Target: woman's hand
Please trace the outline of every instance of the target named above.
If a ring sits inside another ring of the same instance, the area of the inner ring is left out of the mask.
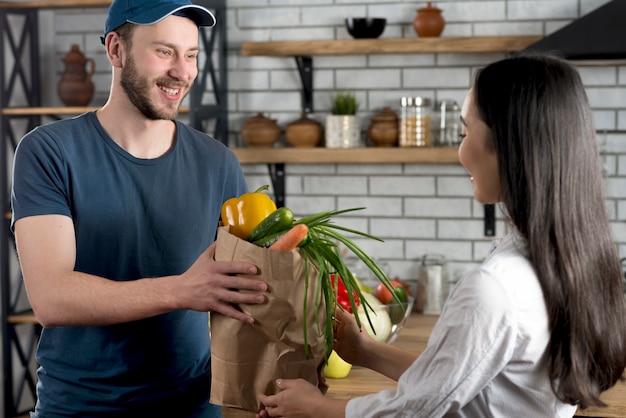
[[[364,362],[369,348],[374,341],[364,329],[359,329],[356,323],[354,316],[348,312],[341,309],[336,309],[335,314],[335,318],[334,341],[333,348],[343,360],[353,365],[361,366],[365,366]],[[366,318],[361,319],[366,321]]]
[[[260,399],[265,408],[256,414],[257,418],[275,417],[294,418],[310,418],[314,417],[335,418],[341,418],[345,417],[345,408],[347,401],[336,400],[325,397],[318,389],[310,383],[302,379],[290,380],[280,379],[276,382],[281,391],[272,396],[260,395]]]
[[[337,310],[335,316],[337,323],[335,330],[335,339],[333,348],[342,359],[351,364],[368,368],[397,381],[401,375],[412,363],[417,357],[416,353],[410,352],[388,344],[374,340],[365,329],[359,330],[353,315],[345,311]]]

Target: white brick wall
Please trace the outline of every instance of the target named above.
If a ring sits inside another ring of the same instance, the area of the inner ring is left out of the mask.
[[[380,236],[386,243],[358,239],[365,249],[389,265],[391,274],[408,279],[417,277],[420,256],[429,252],[443,253],[449,258],[451,277],[481,260],[489,249],[490,239],[483,236],[482,206],[473,200],[471,186],[462,167],[455,165],[385,164],[332,164],[306,165],[286,166],[287,205],[300,216],[323,210],[362,206],[368,209],[338,219],[342,224]],[[276,119],[282,127],[299,117],[301,99],[298,73],[293,58],[239,56],[240,41],[335,39],[348,38],[342,19],[352,16],[386,17],[389,23],[382,37],[415,37],[411,23],[418,8],[426,2],[381,0],[228,0],[228,20],[217,24],[228,24],[229,56],[229,114],[232,145],[241,144],[239,130],[245,119],[261,111]],[[314,57],[314,118],[322,122],[329,108],[329,96],[334,90],[353,89],[361,102],[360,116],[363,129],[367,128],[371,116],[387,105],[397,110],[402,95],[422,95],[437,100],[450,98],[461,102],[470,83],[473,71],[488,62],[500,58],[502,54],[427,54]],[[609,0],[447,0],[437,2],[447,22],[443,36],[462,36],[548,34]],[[602,66],[579,67],[592,105],[606,168],[607,203],[616,240],[622,254],[626,255],[626,134],[609,131],[626,130],[626,66],[610,64]],[[56,72],[51,72],[48,81],[51,101],[56,100],[53,83],[62,69],[61,57],[72,43],[79,43],[88,55],[96,59],[96,102],[105,102],[109,87],[109,68],[98,38],[105,15],[104,9],[58,10],[53,16],[55,55],[47,58]],[[244,166],[250,189],[270,182],[266,165]],[[499,216],[497,233],[503,235],[506,227]]]

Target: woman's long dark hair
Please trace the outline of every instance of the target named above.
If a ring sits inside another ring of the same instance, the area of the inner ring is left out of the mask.
[[[590,107],[578,72],[562,59],[545,55],[524,53],[515,55],[487,66],[477,73],[473,90],[480,117],[491,128],[498,160],[502,191],[502,204],[512,223],[528,241],[530,258],[540,281],[549,317],[551,336],[549,347],[549,371],[553,390],[561,401],[586,407],[592,405],[602,405],[599,394],[614,385],[622,376],[626,365],[626,313],[620,259],[609,227],[601,169]]]

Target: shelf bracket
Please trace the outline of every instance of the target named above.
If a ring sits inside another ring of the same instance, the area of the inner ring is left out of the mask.
[[[491,237],[496,235],[495,214],[495,204],[484,204],[484,235]]]
[[[276,163],[274,164],[268,164],[269,173],[271,178],[275,203],[278,208],[285,207],[285,163]]]
[[[302,84],[302,111],[307,114],[313,112],[313,60],[311,56],[295,56],[296,64],[297,64]]]

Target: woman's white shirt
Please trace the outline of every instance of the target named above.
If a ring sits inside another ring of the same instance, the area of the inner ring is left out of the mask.
[[[513,231],[495,245],[483,264],[460,279],[450,295],[428,341],[426,349],[399,379],[397,389],[353,399],[347,404],[346,417],[473,417],[477,418],[496,417],[508,418],[519,417],[573,417],[577,407],[560,402],[553,393],[548,375],[548,348],[549,338],[548,318],[541,288],[536,275],[526,256],[526,243],[517,232]]]

